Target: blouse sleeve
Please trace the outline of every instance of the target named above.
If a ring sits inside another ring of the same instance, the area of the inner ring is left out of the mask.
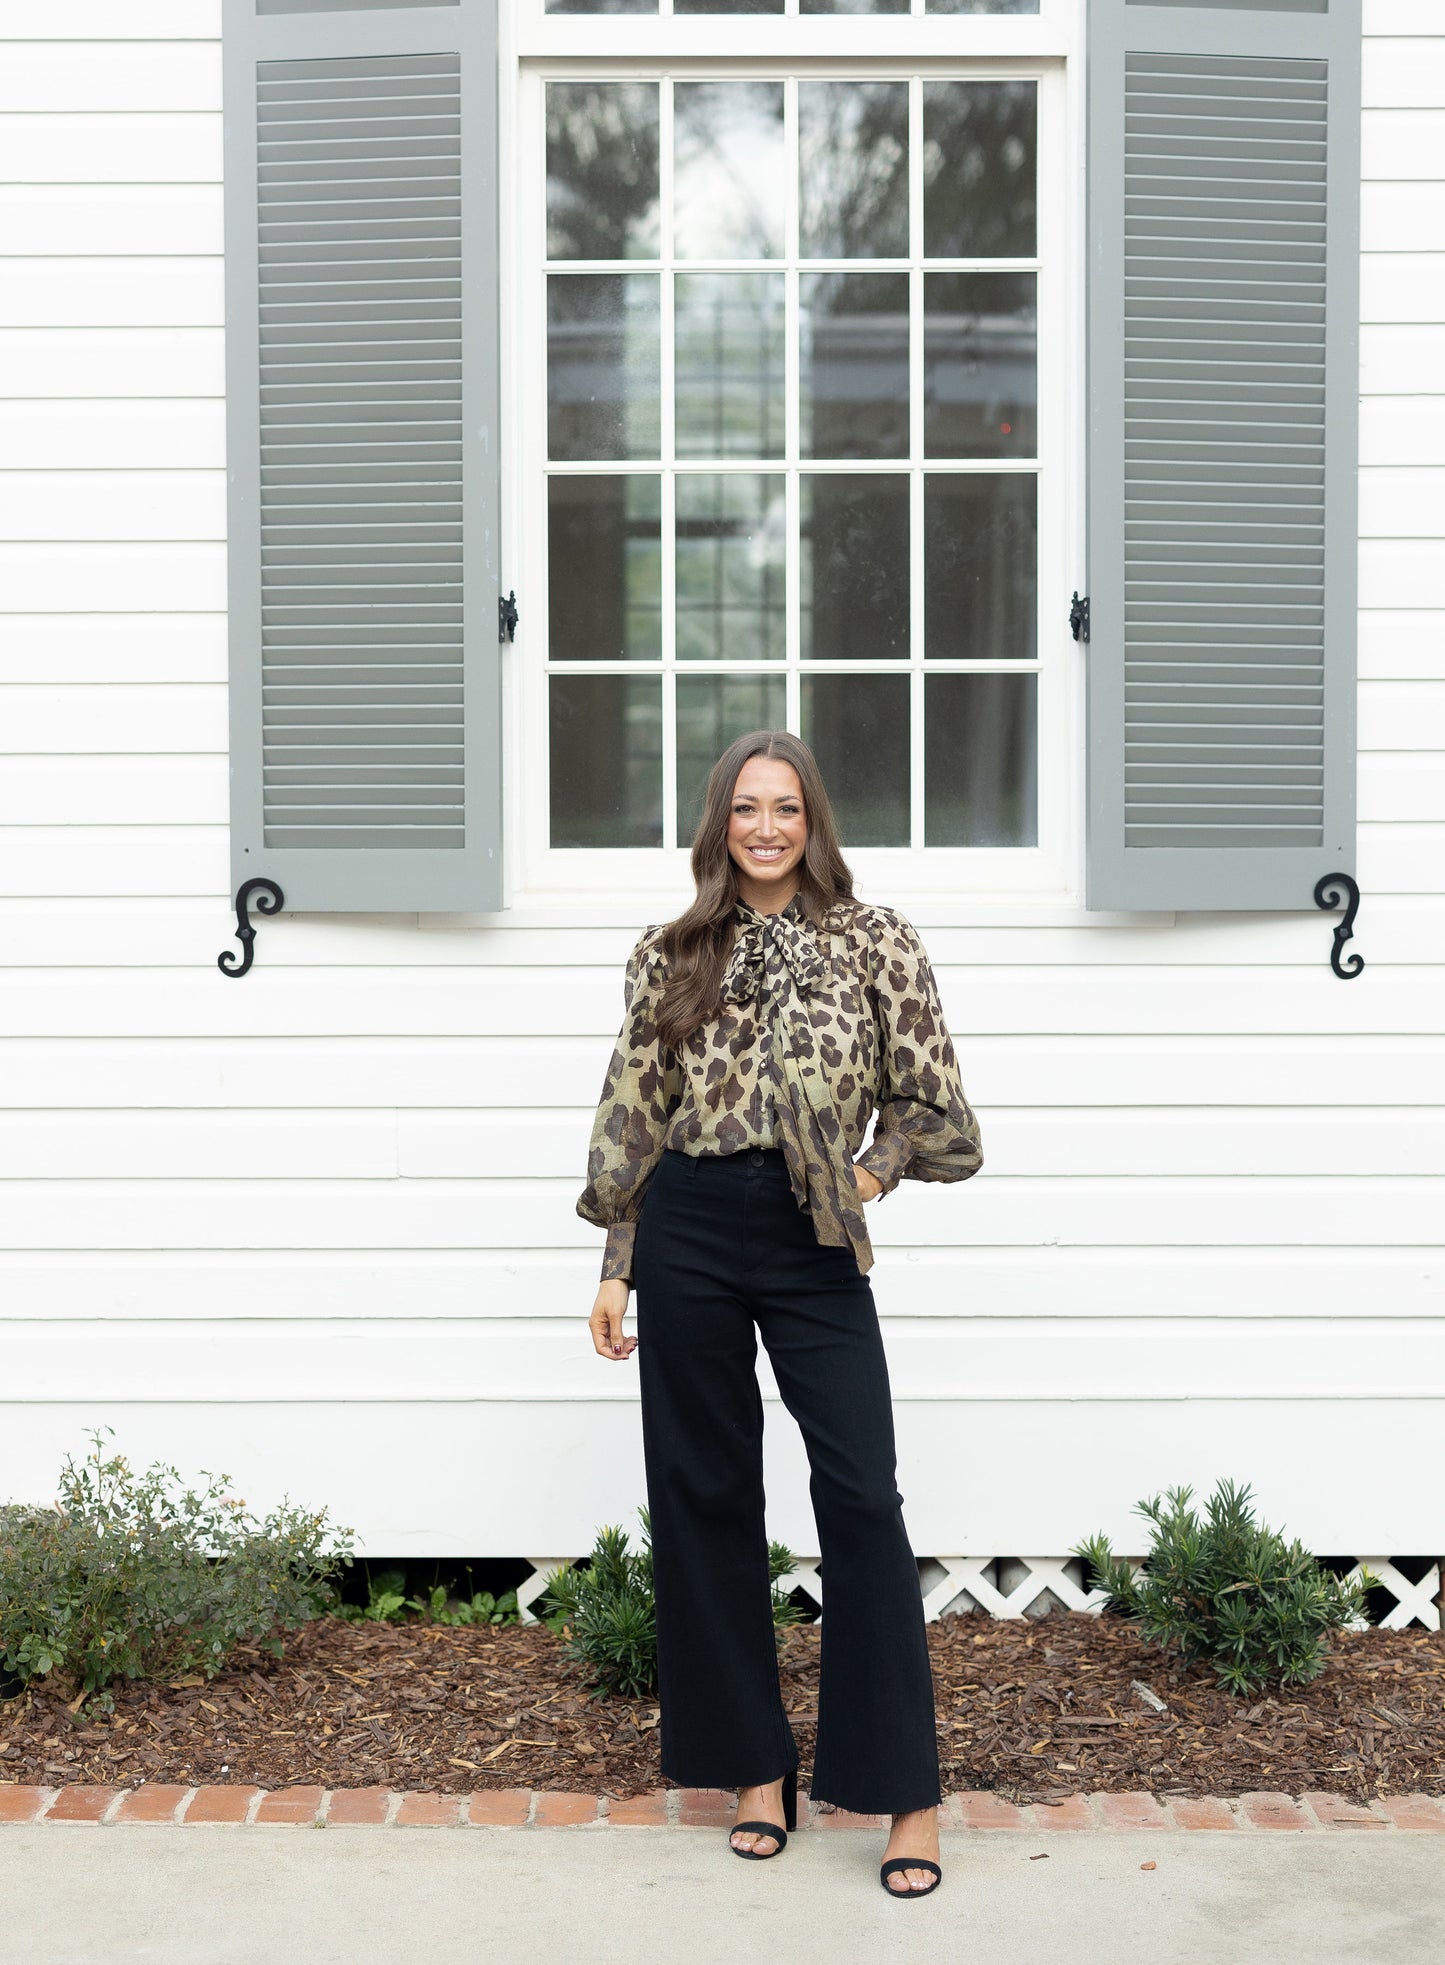
[[[969,1177],[983,1165],[978,1121],[966,1098],[928,956],[913,926],[897,911],[889,911],[874,951],[874,987],[883,1042],[877,1119],[872,1141],[857,1161],[879,1180],[886,1196],[903,1177],[932,1182],[953,1182]]]
[[[681,1099],[682,1073],[675,1051],[660,1041],[655,1014],[663,974],[658,925],[644,930],[627,961],[624,990],[626,1012],[604,1083],[589,1144],[587,1183],[575,1208],[580,1217],[608,1231],[600,1280],[630,1280],[635,1227],[646,1184],[662,1152],[667,1121]]]

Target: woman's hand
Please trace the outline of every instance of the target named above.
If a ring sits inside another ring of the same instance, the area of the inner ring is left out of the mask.
[[[631,1288],[626,1280],[612,1279],[600,1283],[589,1321],[589,1325],[595,1348],[599,1355],[611,1361],[621,1361],[630,1355],[638,1341],[636,1336],[624,1336],[623,1323]]]
[[[882,1184],[870,1170],[860,1164],[854,1163],[854,1172],[861,1199],[866,1203],[874,1199],[883,1192]]]

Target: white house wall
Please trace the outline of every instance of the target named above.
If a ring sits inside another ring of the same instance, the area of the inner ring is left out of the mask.
[[[0,1248],[0,1497],[47,1497],[62,1454],[103,1422],[132,1456],[229,1469],[253,1504],[282,1493],[328,1505],[378,1553],[577,1554],[602,1520],[632,1521],[643,1491],[634,1370],[597,1361],[585,1330],[602,1239],[574,1215],[592,1109],[621,1011],[621,963],[641,921],[595,907],[482,928],[399,916],[262,922],[255,971],[233,984],[215,968],[235,924],[227,904],[219,5],[213,0],[0,0],[0,707]],[[1437,1554],[1445,1545],[1438,1447],[1445,1400],[1445,606],[1445,14],[1434,0],[1366,0],[1361,534],[1360,982],[1332,977],[1325,916],[1200,916],[1121,927],[1029,902],[919,904],[988,1155],[981,1178],[954,1188],[907,1186],[870,1212],[899,1423],[900,1483],[920,1554],[1062,1553],[1096,1527],[1138,1547],[1132,1502],[1172,1481],[1253,1480],[1267,1513],[1327,1552]],[[796,1432],[769,1406],[770,1528],[816,1554]]]

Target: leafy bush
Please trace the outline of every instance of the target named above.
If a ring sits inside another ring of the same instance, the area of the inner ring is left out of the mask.
[[[280,1657],[280,1631],[295,1628],[330,1606],[334,1593],[328,1577],[350,1557],[350,1531],[331,1526],[326,1516],[283,1504],[260,1520],[228,1493],[230,1478],[206,1473],[201,1490],[184,1489],[177,1470],[158,1463],[138,1474],[121,1455],[105,1453],[100,1430],[89,1433],[93,1449],[79,1465],[67,1455],[53,1508],[13,1505],[0,1508],[0,1665],[23,1681],[59,1673],[104,1710],[114,1709],[107,1687],[115,1679],[167,1679],[198,1672],[213,1678],[236,1644],[255,1640]]]
[[[631,1553],[627,1534],[618,1525],[600,1528],[587,1568],[567,1563],[553,1575],[539,1605],[539,1615],[563,1640],[565,1652],[588,1673],[592,1698],[612,1694],[629,1699],[655,1694],[657,1681],[655,1607],[649,1510],[639,1507],[644,1547]],[[782,1543],[769,1542],[768,1555],[775,1636],[800,1618],[796,1608],[776,1584],[795,1567],[795,1557]]]
[[[515,1588],[496,1597],[489,1591],[474,1592],[469,1598],[453,1598],[444,1584],[436,1583],[424,1594],[405,1595],[405,1571],[391,1567],[368,1579],[368,1600],[366,1604],[340,1604],[335,1614],[350,1621],[405,1622],[410,1614],[434,1625],[453,1626],[497,1625],[520,1622],[520,1613]]]
[[[1251,1489],[1225,1480],[1217,1485],[1202,1523],[1190,1505],[1191,1487],[1175,1487],[1135,1508],[1153,1525],[1154,1537],[1142,1574],[1133,1574],[1127,1562],[1116,1559],[1102,1534],[1074,1547],[1108,1595],[1108,1607],[1123,1611],[1152,1643],[1178,1645],[1186,1662],[1207,1660],[1223,1688],[1238,1695],[1251,1695],[1271,1683],[1293,1687],[1311,1682],[1323,1671],[1328,1634],[1366,1619],[1366,1593],[1374,1578],[1351,1582],[1327,1572],[1300,1544],[1254,1522]]]

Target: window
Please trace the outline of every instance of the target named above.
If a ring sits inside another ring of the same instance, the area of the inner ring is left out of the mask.
[[[800,732],[817,750],[851,854],[882,849],[977,867],[984,884],[1040,885],[1041,563],[1059,587],[1062,434],[1055,374],[1062,323],[1041,321],[1041,295],[1059,311],[1062,216],[1057,139],[1040,160],[1040,93],[1062,79],[1048,64],[873,61],[827,64],[628,63],[629,73],[552,64],[523,83],[521,167],[532,172],[531,310],[523,334],[522,399],[532,408],[522,462],[531,603],[526,696],[532,755],[548,755],[546,799],[532,786],[529,819],[550,884],[567,884],[620,850],[637,871],[689,847],[710,762],[742,730],[780,724]]]

